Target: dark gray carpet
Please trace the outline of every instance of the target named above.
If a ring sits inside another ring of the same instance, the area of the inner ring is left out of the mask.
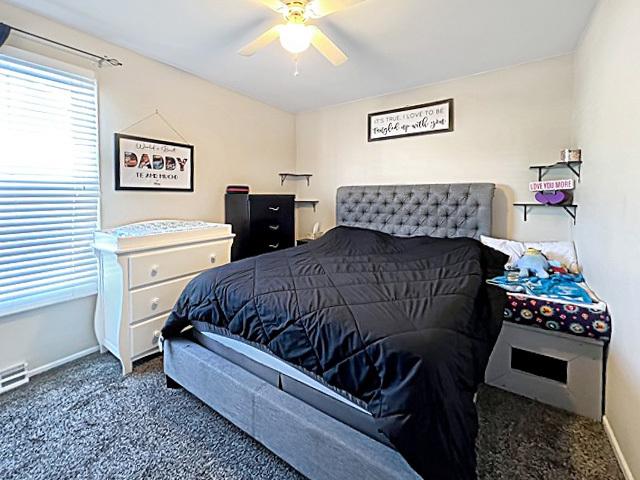
[[[35,377],[29,385],[0,396],[0,479],[217,479],[297,479],[302,477],[287,465],[188,393],[165,389],[160,358],[154,358],[138,366],[132,375],[122,378],[119,365],[112,356],[96,354],[59,369]],[[623,479],[601,425],[486,386],[479,395],[481,427],[478,445],[480,479]]]

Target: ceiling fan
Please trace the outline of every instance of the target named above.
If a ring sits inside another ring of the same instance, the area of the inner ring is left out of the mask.
[[[259,0],[262,4],[283,15],[286,23],[277,25],[268,30],[239,51],[241,55],[250,56],[279,38],[283,48],[296,56],[308,49],[311,44],[335,66],[341,65],[349,58],[316,26],[307,24],[308,20],[317,19],[347,8],[364,1],[365,0]]]

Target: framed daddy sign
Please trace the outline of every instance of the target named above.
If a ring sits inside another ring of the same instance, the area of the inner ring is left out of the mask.
[[[153,190],[193,192],[193,183],[194,165],[194,146],[122,134],[115,134],[115,190]]]
[[[449,132],[453,131],[453,99],[446,100],[368,114],[368,141],[370,142],[412,136]]]

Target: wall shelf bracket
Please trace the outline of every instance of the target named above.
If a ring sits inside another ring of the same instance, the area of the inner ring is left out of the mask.
[[[548,174],[550,170],[560,168],[566,168],[570,170],[575,176],[579,183],[581,179],[581,173],[582,161],[572,161],[568,162],[558,162],[554,164],[548,165],[533,165],[528,168],[538,171],[538,181],[542,181],[544,177]]]
[[[281,172],[283,173],[279,173],[279,174],[281,181],[281,186],[284,185],[285,180],[290,177],[293,178],[305,178],[307,183],[307,186],[310,186],[310,179],[312,176],[312,174],[301,173]]]
[[[316,212],[316,208],[319,202],[319,200],[311,199],[296,199],[295,202],[296,207],[307,205],[311,205],[313,209],[314,212]]]
[[[523,218],[525,222],[528,220],[528,216],[529,210],[536,207],[551,208],[562,208],[572,219],[575,226],[577,219],[577,211],[578,205],[573,204],[561,205],[551,205],[536,203],[513,203],[514,206],[523,208]]]

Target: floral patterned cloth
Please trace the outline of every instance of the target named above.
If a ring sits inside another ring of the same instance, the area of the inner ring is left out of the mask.
[[[517,294],[507,294],[507,300],[504,312],[504,319],[514,323],[537,327],[549,330],[562,332],[578,336],[594,338],[609,342],[611,333],[611,319],[607,308],[598,303],[590,307],[539,299]]]

